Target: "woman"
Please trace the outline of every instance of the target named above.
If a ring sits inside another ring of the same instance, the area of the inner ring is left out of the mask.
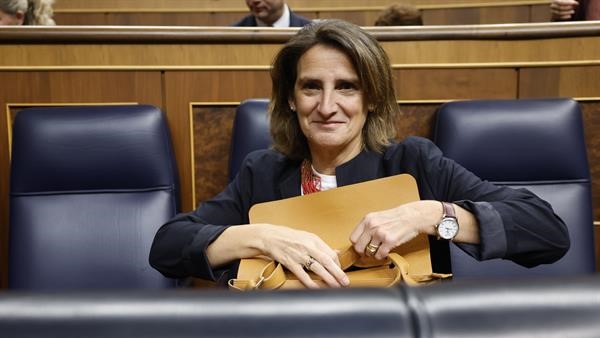
[[[257,203],[280,199],[407,172],[416,178],[422,200],[366,215],[353,232],[350,239],[358,253],[383,259],[394,248],[422,233],[430,235],[434,272],[449,271],[448,240],[453,240],[476,259],[507,258],[527,267],[557,261],[569,248],[567,229],[548,204],[527,191],[498,187],[482,180],[442,155],[432,142],[422,138],[410,137],[399,143],[391,142],[395,135],[395,121],[398,110],[389,61],[384,51],[374,38],[357,26],[338,20],[326,20],[306,26],[282,48],[276,57],[271,74],[273,89],[270,111],[270,125],[274,149],[253,152],[246,158],[238,175],[224,191],[192,213],[178,215],[158,231],[150,255],[151,265],[170,278],[192,276],[224,282],[235,275],[238,259],[260,255],[267,256],[283,264],[308,287],[318,287],[307,275],[307,268],[317,274],[331,287],[348,286],[348,278],[339,267],[336,252],[315,235],[274,224],[247,224],[249,207]],[[457,216],[443,222],[445,216]]]
[[[52,20],[53,12],[52,5],[54,0],[0,0],[0,25],[55,25],[53,18]]]

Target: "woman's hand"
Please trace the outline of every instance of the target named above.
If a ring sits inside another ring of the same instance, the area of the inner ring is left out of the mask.
[[[419,201],[405,204],[394,208],[367,214],[360,222],[352,233],[350,239],[358,253],[373,256],[377,259],[385,259],[393,249],[415,238],[420,233],[434,234],[434,225],[439,222],[442,211],[441,203],[436,201]],[[370,244],[375,251],[374,255],[366,249]]]
[[[377,259],[385,259],[393,249],[413,239],[419,234],[436,235],[436,226],[442,218],[443,210],[441,202],[432,200],[422,200],[405,204],[395,208],[367,214],[356,227],[350,237],[356,251],[361,254],[372,256]],[[477,220],[471,212],[459,206],[453,204],[460,228],[459,232],[452,241],[475,244],[479,243],[479,225]]]
[[[580,4],[575,0],[553,0],[550,6],[553,19],[558,20],[568,20],[574,15],[576,7]]]
[[[349,285],[349,279],[340,267],[337,252],[329,247],[321,238],[314,234],[304,231],[292,229],[287,227],[268,224],[254,225],[259,226],[259,230],[257,234],[262,240],[261,251],[266,255],[278,262],[282,264],[290,271],[308,288],[316,288],[320,287],[310,277],[304,267],[309,268],[312,272],[321,277],[326,284],[331,287],[340,287]]]

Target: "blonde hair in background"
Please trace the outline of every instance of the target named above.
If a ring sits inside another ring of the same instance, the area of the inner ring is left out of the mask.
[[[54,0],[0,0],[0,9],[7,14],[14,15],[18,12],[22,12],[24,15],[24,25],[55,25],[53,18],[53,8]]]

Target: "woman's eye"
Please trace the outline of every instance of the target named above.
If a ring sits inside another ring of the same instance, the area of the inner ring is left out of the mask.
[[[303,89],[315,90],[320,88],[318,86],[316,83],[312,83],[308,82],[310,83],[306,83],[303,85]]]
[[[343,82],[338,85],[338,89],[343,90],[353,90],[357,89],[357,86],[354,84],[350,82]]]

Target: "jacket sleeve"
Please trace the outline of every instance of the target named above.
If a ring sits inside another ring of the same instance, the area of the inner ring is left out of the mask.
[[[495,185],[478,177],[451,159],[444,157],[439,149],[429,140],[419,141],[419,156],[425,180],[420,184],[426,184],[437,199],[455,203],[474,214],[480,226],[480,245],[456,243],[463,250],[478,260],[498,258],[508,259],[523,266],[528,267],[555,262],[569,250],[570,242],[567,228],[564,223],[554,212],[551,205],[526,189],[516,189]]]
[[[248,223],[248,214],[251,191],[252,170],[249,164],[250,160],[246,159],[239,174],[223,191],[214,198],[202,204],[193,212],[179,214],[160,228],[155,236],[150,253],[150,265],[167,277],[173,278],[196,277],[208,280],[220,280],[232,266],[226,266],[216,269],[211,268],[206,255],[206,249],[228,226]]]

